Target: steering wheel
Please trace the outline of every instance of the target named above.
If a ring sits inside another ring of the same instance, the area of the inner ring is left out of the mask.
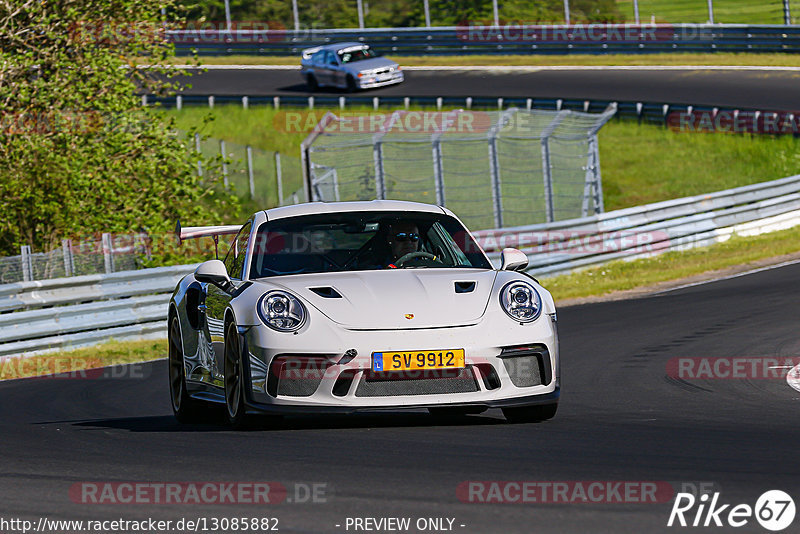
[[[437,257],[433,254],[426,252],[419,251],[415,252],[411,252],[404,255],[397,259],[394,263],[397,267],[400,267],[410,260],[423,258],[432,260],[436,260]]]

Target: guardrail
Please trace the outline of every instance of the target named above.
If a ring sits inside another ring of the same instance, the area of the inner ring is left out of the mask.
[[[530,261],[528,271],[537,276],[550,276],[619,259],[633,259],[652,256],[663,252],[702,246],[725,240],[733,234],[752,235],[790,227],[800,223],[800,174],[787,178],[718,192],[623,209],[583,218],[552,223],[474,232],[477,241],[488,254],[495,265],[499,265],[500,251],[506,247],[518,248],[528,254]]]
[[[663,252],[703,246],[724,240],[733,234],[752,235],[800,225],[800,174],[778,180],[733,189],[608,212],[598,215],[546,224],[477,231],[473,234],[495,265],[499,265],[500,251],[506,247],[519,248],[529,256],[529,272],[536,276],[550,276],[619,259],[633,259],[652,256]],[[110,339],[128,339],[148,337],[165,337],[167,305],[171,293],[179,280],[198,266],[195,264],[125,272],[0,285],[0,358],[95,344]]]
[[[0,285],[0,358],[17,355],[42,352],[68,347],[72,348],[90,345],[113,338],[119,340],[166,336],[167,303],[178,281],[193,270],[197,265],[183,265],[97,275],[92,275]]]
[[[200,105],[241,104],[248,109],[253,106],[267,105],[277,109],[284,107],[313,109],[318,108],[337,108],[341,109],[371,107],[375,110],[387,110],[408,109],[412,107],[434,107],[438,110],[455,108],[501,110],[515,107],[528,110],[535,109],[569,110],[592,113],[601,113],[610,106],[617,106],[615,117],[661,124],[672,127],[700,131],[720,131],[756,134],[760,133],[777,134],[786,133],[800,135],[800,116],[787,111],[761,110],[753,108],[730,108],[714,106],[659,102],[548,98],[451,96],[447,97],[425,96],[364,96],[360,95],[338,96],[265,95],[260,96],[204,95],[180,95],[169,97],[158,97],[143,94],[142,100],[145,105],[157,103],[161,106],[181,108],[186,105]]]
[[[568,26],[510,25],[497,27],[470,25],[452,27],[301,30],[238,29],[229,31],[205,29],[201,26],[167,32],[179,54],[223,55],[236,54],[269,55],[299,55],[304,48],[345,41],[364,42],[383,52],[396,55],[541,54],[577,54],[723,52],[800,52],[800,27],[781,25],[655,24],[589,24]]]

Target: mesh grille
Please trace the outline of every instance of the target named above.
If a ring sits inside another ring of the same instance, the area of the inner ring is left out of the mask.
[[[270,369],[267,385],[267,390],[270,395],[275,396],[307,397],[313,395],[324,377],[329,364],[326,358],[316,358],[300,356],[296,357],[280,356],[274,359]]]
[[[356,389],[356,397],[371,397],[462,393],[479,391],[471,367],[462,369],[418,372],[366,373]]]
[[[504,349],[500,357],[513,384],[518,387],[528,387],[538,385],[546,384],[550,382],[550,367],[549,354],[546,348],[542,347],[536,348],[512,349]]]

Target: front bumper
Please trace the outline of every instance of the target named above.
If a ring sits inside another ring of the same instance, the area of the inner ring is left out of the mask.
[[[404,76],[402,71],[396,71],[392,74],[391,78],[382,80],[375,77],[364,77],[358,79],[359,89],[370,89],[400,83],[404,81]]]
[[[554,318],[544,315],[532,324],[521,325],[501,316],[468,326],[411,330],[353,331],[328,323],[315,325],[315,334],[284,335],[265,327],[252,327],[245,333],[247,376],[247,403],[253,410],[276,413],[340,413],[440,406],[461,406],[508,407],[559,402],[559,365],[558,344]],[[371,370],[372,352],[389,351],[444,350],[464,348],[466,368],[461,370],[410,372],[396,379],[393,373],[376,373]],[[528,353],[509,352],[508,347],[526,346],[531,349]]]

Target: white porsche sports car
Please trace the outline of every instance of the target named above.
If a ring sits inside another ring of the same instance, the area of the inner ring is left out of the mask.
[[[224,404],[228,421],[235,427],[244,426],[250,414],[345,413],[360,411],[423,408],[442,415],[472,413],[499,407],[510,422],[543,421],[555,415],[559,398],[559,363],[555,304],[549,292],[522,270],[529,263],[522,251],[504,249],[501,268],[496,270],[459,219],[445,207],[398,201],[305,203],[256,213],[242,226],[180,228],[180,238],[237,234],[223,261],[208,260],[180,281],[169,303],[169,375],[173,412],[181,422],[209,420],[208,403]]]

